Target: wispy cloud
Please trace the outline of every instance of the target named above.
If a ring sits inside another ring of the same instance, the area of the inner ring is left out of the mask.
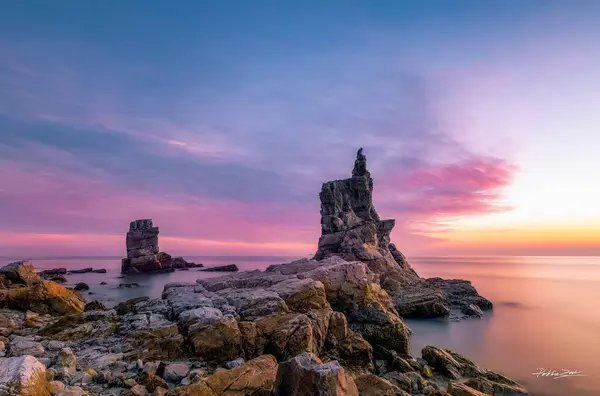
[[[501,189],[510,183],[514,168],[505,160],[478,155],[438,116],[439,99],[445,95],[444,86],[425,72],[401,63],[401,56],[364,42],[313,51],[292,51],[285,59],[270,51],[261,61],[251,52],[214,53],[205,48],[186,47],[185,62],[174,63],[166,57],[114,57],[108,51],[70,42],[47,40],[41,44],[23,39],[10,45],[0,43],[4,56],[0,61],[0,166],[9,171],[0,175],[0,215],[3,219],[1,230],[23,248],[38,235],[64,235],[70,237],[43,237],[67,245],[85,240],[85,247],[94,245],[93,235],[106,235],[106,242],[125,233],[129,220],[151,216],[160,227],[165,240],[175,248],[225,250],[228,243],[242,250],[302,250],[315,244],[319,233],[318,192],[323,181],[349,177],[357,147],[364,147],[376,185],[376,205],[382,216],[399,218],[395,237],[424,247],[432,238],[414,234],[414,228],[439,229],[441,220],[501,210]],[[118,255],[123,243],[110,242]]]

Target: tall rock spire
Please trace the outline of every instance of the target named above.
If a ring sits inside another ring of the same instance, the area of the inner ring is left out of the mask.
[[[366,158],[361,147],[357,153],[351,178],[323,183],[319,197],[321,202],[321,225],[322,233],[314,259],[319,260],[336,255],[351,261],[356,260],[366,262],[374,272],[384,272],[389,269],[400,267],[412,270],[402,255],[390,241],[390,234],[395,224],[395,219],[381,220],[373,205],[372,197],[373,181],[367,168]]]

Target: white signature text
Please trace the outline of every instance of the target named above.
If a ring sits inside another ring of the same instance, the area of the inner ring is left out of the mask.
[[[553,379],[557,379],[569,377],[575,377],[588,376],[582,372],[584,371],[573,370],[561,369],[560,371],[554,370],[547,370],[543,368],[537,368],[537,371],[531,374],[537,377],[548,377]]]

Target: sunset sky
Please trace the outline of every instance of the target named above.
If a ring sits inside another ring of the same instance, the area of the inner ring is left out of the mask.
[[[363,146],[375,184],[375,206],[382,217],[398,220],[391,238],[406,255],[600,254],[600,2],[596,1],[295,1],[32,1],[4,2],[0,16],[0,256],[123,255],[129,221],[149,217],[160,227],[160,248],[174,255],[307,255],[315,250],[320,231],[318,192],[323,181],[349,177],[357,148]]]

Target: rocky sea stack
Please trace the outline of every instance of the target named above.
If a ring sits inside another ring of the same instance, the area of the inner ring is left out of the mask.
[[[319,197],[321,202],[321,227],[322,233],[314,259],[319,260],[333,256],[338,256],[348,261],[358,260],[367,263],[370,269],[379,272],[400,268],[405,270],[407,278],[418,278],[404,257],[390,241],[390,234],[395,224],[395,219],[381,220],[373,204],[372,196],[373,190],[373,180],[367,168],[366,158],[362,148],[358,150],[351,178],[327,182],[323,184]]]
[[[170,271],[172,267],[172,257],[168,254],[159,250],[158,241],[159,227],[154,227],[151,219],[134,220],[130,224],[129,231],[126,238],[127,257],[122,259],[121,273]]]
[[[159,228],[154,226],[152,219],[139,219],[131,222],[129,228],[126,238],[127,257],[122,259],[121,271],[123,274],[134,273],[148,273],[171,272],[177,269],[185,269],[197,267],[201,267],[204,265],[188,262],[181,257],[172,257],[167,253],[159,251],[158,240]]]
[[[469,281],[459,280],[444,280],[439,278],[423,279],[414,271],[405,257],[390,240],[390,234],[395,224],[395,219],[382,220],[375,209],[372,198],[373,190],[373,181],[367,167],[367,160],[362,148],[358,150],[351,177],[343,180],[330,181],[323,184],[319,197],[321,202],[321,225],[322,233],[314,259],[318,261],[331,257],[339,257],[347,261],[358,261],[366,263],[369,268],[379,279],[381,286],[391,295],[396,310],[404,317],[433,317],[450,315],[453,320],[466,316],[481,316],[483,310],[492,309],[492,303],[479,295]]]
[[[529,395],[521,385],[499,373],[487,370],[451,350],[428,346],[415,359],[410,348],[411,331],[401,317],[451,315],[458,308],[475,317],[491,305],[465,280],[421,279],[389,241],[393,220],[380,220],[373,206],[371,197],[373,184],[366,167],[366,160],[359,150],[353,176],[349,179],[325,183],[321,192],[323,233],[315,257],[271,266],[265,271],[245,271],[183,283],[168,283],[159,299],[142,297],[120,303],[111,310],[97,303],[79,307],[67,315],[39,315],[24,311],[38,304],[9,304],[0,310],[0,356],[0,374],[9,380],[0,383],[0,395],[78,395],[126,396],[144,395],[193,396],[434,396]],[[128,238],[128,259],[128,270],[166,269],[158,259],[157,228],[145,220],[132,226]],[[10,266],[4,272],[6,279],[23,281],[22,287],[6,290],[22,290],[39,284],[32,276],[33,267]]]

